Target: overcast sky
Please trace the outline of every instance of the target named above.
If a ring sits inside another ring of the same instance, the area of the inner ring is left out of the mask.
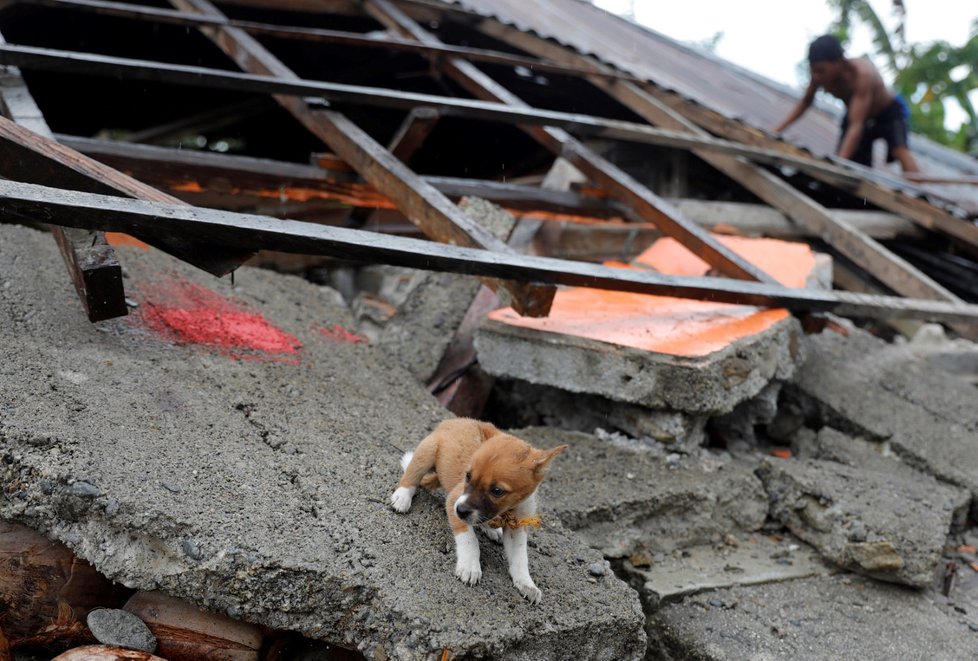
[[[595,5],[619,14],[633,7],[636,21],[679,41],[700,44],[723,32],[715,50],[718,56],[777,81],[796,87],[807,85],[807,74],[799,80],[798,65],[805,57],[808,43],[827,29],[833,17],[825,0],[752,0],[746,3],[723,0],[595,0]],[[912,43],[945,40],[958,47],[967,40],[971,25],[978,16],[978,3],[973,0],[905,0],[907,40]],[[849,55],[865,55],[873,49],[868,31],[860,30],[855,33]],[[869,0],[875,11],[891,27],[895,22],[892,15],[892,0]],[[953,125],[963,120],[963,114],[958,108]],[[978,92],[973,96],[978,104]]]

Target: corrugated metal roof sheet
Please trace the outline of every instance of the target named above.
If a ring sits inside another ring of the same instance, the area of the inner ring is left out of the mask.
[[[728,117],[761,129],[770,130],[788,114],[801,93],[700,50],[678,42],[652,29],[637,25],[580,0],[447,0],[451,3],[569,47],[580,53],[590,55],[621,70],[674,91]],[[819,103],[786,132],[786,138],[820,156],[832,155],[839,139],[838,112],[828,104]],[[978,169],[978,161],[918,136],[912,136],[912,146],[925,173],[973,176]],[[928,192],[955,203],[970,214],[978,214],[978,187],[937,185],[915,186],[887,178],[887,182],[912,194]],[[799,44],[799,59],[804,55],[805,44]]]

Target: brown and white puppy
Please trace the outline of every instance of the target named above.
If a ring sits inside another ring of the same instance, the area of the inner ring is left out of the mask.
[[[497,541],[502,540],[511,578],[519,592],[532,603],[540,601],[541,593],[532,580],[528,567],[526,526],[493,528],[485,524],[504,515],[510,520],[533,519],[536,513],[536,490],[544,478],[550,461],[569,446],[564,445],[548,450],[539,450],[520,439],[499,430],[492,424],[471,419],[459,418],[444,421],[430,434],[421,441],[413,453],[406,453],[402,459],[404,473],[391,498],[392,507],[401,514],[408,511],[418,486],[433,488],[439,484],[447,491],[446,506],[449,523],[454,534],[457,558],[455,574],[464,583],[475,585],[482,576],[479,545],[473,527],[479,526]]]

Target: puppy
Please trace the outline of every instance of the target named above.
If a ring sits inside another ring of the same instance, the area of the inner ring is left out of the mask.
[[[569,446],[564,445],[548,450],[535,449],[524,441],[500,431],[492,424],[471,419],[461,418],[442,421],[435,430],[421,441],[413,453],[406,453],[402,460],[405,472],[391,498],[392,508],[401,513],[408,512],[418,485],[433,488],[439,484],[447,491],[446,506],[448,520],[454,535],[457,559],[455,574],[462,582],[473,586],[481,579],[480,550],[473,527],[479,526],[498,542],[501,537],[513,584],[530,603],[537,603],[542,595],[529,574],[527,551],[527,525],[540,525],[536,513],[536,489],[544,478],[550,462]]]

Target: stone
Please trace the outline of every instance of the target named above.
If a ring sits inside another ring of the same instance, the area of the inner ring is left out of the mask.
[[[975,504],[978,495],[978,407],[974,407],[974,387],[933,369],[904,345],[889,344],[853,327],[846,336],[830,331],[806,337],[808,359],[783,389],[782,404],[786,401],[807,426],[818,429],[826,426],[869,441],[883,443],[906,464],[931,475],[939,481],[966,489],[971,495],[971,515],[978,514]]]
[[[145,623],[135,615],[124,610],[100,608],[90,612],[87,617],[87,625],[92,634],[100,644],[140,650],[151,653],[155,652],[157,645],[157,640]]]
[[[702,592],[735,586],[787,581],[800,578],[828,575],[838,570],[823,560],[813,548],[790,535],[775,538],[760,534],[751,534],[735,546],[701,545],[686,548],[679,552],[656,554],[647,567],[636,567],[632,561],[625,561],[624,570],[630,581],[641,593],[648,612],[654,612],[667,603],[677,602],[688,596]]]

